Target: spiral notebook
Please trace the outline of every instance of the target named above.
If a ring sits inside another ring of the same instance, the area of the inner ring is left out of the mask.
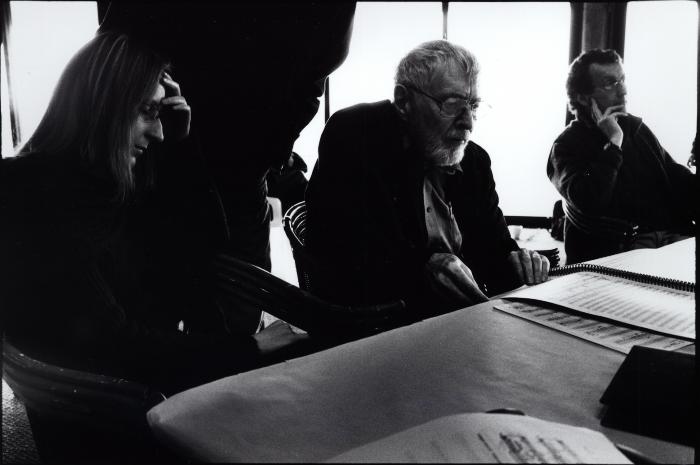
[[[689,263],[694,265],[694,239],[679,244],[658,249],[648,249],[606,258],[597,262],[572,265],[552,270],[549,282],[519,290],[505,297],[505,299],[546,302],[605,319],[615,321],[665,334],[695,340],[695,282],[675,278],[679,273],[666,273],[663,268],[670,271],[672,266],[684,266]],[[660,268],[658,275],[636,272],[639,263],[644,263],[646,267],[656,266]],[[599,263],[615,263],[616,258],[619,263],[614,267]],[[685,277],[690,275],[684,270]]]

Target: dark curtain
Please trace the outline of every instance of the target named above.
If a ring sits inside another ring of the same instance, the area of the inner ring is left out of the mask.
[[[0,2],[0,44],[4,45],[5,59],[4,63],[0,64],[4,69],[5,76],[7,80],[9,100],[10,118],[10,122],[12,137],[13,147],[16,147],[21,139],[21,135],[20,130],[17,112],[12,97],[12,89],[9,62],[10,64],[9,37],[11,22],[10,2]]]
[[[624,58],[624,46],[627,2],[571,2],[570,50],[569,55],[569,64],[582,52],[596,48],[616,50],[620,56]],[[566,125],[573,119],[573,115],[566,110]]]

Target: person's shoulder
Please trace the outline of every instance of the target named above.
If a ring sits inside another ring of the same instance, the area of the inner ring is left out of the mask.
[[[490,157],[488,153],[485,149],[475,142],[470,140],[467,145],[465,149],[465,155],[463,159],[461,164],[463,165],[466,163],[476,163],[482,165],[490,166],[491,162]]]
[[[0,180],[3,192],[17,196],[17,192],[21,192],[23,201],[29,201],[33,199],[42,199],[53,201],[65,197],[67,193],[74,192],[77,201],[85,193],[80,190],[81,180],[76,167],[77,163],[73,158],[60,155],[37,152],[28,152],[3,160],[0,170]]]
[[[0,205],[5,214],[16,214],[24,217],[39,206],[57,198],[57,188],[62,182],[62,172],[61,167],[53,163],[53,159],[41,153],[23,153],[16,156],[3,159],[0,163]]]
[[[635,134],[641,131],[651,133],[651,129],[646,125],[641,117],[634,115],[628,112],[626,115],[618,117],[618,122],[622,128],[624,133],[629,134]]]
[[[368,118],[380,118],[391,115],[395,110],[389,100],[383,100],[377,102],[356,104],[339,110],[331,115],[329,122],[364,120]]]
[[[395,109],[389,100],[377,102],[357,104],[340,110],[334,113],[327,122],[323,131],[322,139],[327,142],[341,138],[346,143],[359,138],[363,140],[369,139],[374,140],[378,139],[381,134],[387,134],[393,132],[392,127],[396,126],[397,115]]]
[[[571,121],[557,137],[554,142],[559,144],[569,142],[573,142],[574,143],[582,138],[589,137],[589,132],[592,130],[584,122],[578,119],[575,119]]]
[[[12,157],[5,158],[0,161],[0,175],[3,181],[2,186],[12,186],[20,184],[24,185],[25,187],[33,181],[43,177],[54,171],[57,167],[52,165],[52,161],[50,157],[46,157],[43,153],[32,152],[30,153],[22,153]]]

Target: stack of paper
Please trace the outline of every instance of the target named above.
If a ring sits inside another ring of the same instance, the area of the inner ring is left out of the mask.
[[[346,452],[333,458],[328,462],[384,462],[417,463],[435,462],[446,463],[554,463],[560,464],[577,463],[632,463],[602,433],[585,428],[570,426],[521,415],[474,413],[442,417]]]

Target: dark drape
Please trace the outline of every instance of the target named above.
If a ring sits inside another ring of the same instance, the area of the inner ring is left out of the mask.
[[[571,2],[571,16],[569,64],[583,52],[596,48],[616,50],[620,56],[624,58],[624,50],[626,15],[627,2]],[[566,111],[566,125],[573,119],[573,115]]]
[[[13,146],[16,147],[19,143],[21,139],[21,135],[17,113],[12,96],[12,83],[10,75],[10,69],[9,65],[10,61],[9,40],[9,34],[11,23],[10,2],[0,2],[0,42],[4,47],[5,59],[3,63],[0,63],[7,80],[9,99],[9,105],[10,113],[9,115]]]

